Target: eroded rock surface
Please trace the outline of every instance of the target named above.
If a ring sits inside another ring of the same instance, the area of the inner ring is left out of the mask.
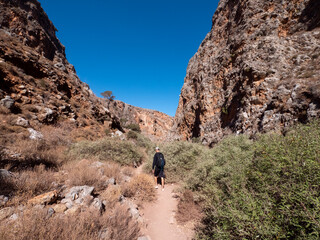
[[[24,1],[12,0],[0,0],[0,105],[10,111],[10,114],[15,114],[27,121],[19,121],[19,125],[35,127],[41,124],[54,124],[61,121],[69,121],[73,123],[78,127],[83,127],[95,125],[98,126],[108,125],[110,127],[121,128],[117,119],[104,105],[103,101],[95,96],[87,84],[80,81],[73,66],[67,61],[64,47],[56,37],[56,29],[41,7],[40,3],[36,0],[28,0]]]
[[[201,138],[203,143],[210,145],[216,143],[226,135],[232,133],[244,133],[253,135],[259,132],[265,132],[274,130],[281,131],[297,122],[305,122],[313,118],[319,118],[320,114],[320,14],[320,2],[316,0],[289,0],[275,1],[253,0],[221,0],[212,20],[212,28],[189,63],[175,119],[175,124],[173,130],[181,139]]]
[[[124,103],[120,101],[112,101],[108,104],[108,108],[122,121],[124,125],[133,124],[138,124],[143,134],[144,134],[153,139],[158,140],[165,140],[173,125],[173,117],[167,115],[158,111],[145,109],[137,107]]]

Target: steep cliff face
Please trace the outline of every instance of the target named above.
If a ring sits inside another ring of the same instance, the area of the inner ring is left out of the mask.
[[[66,59],[64,47],[55,36],[56,29],[41,7],[38,1],[34,0],[0,0],[0,102],[2,108],[6,108],[24,122],[23,126],[28,127],[35,127],[42,124],[52,124],[62,121],[68,121],[73,122],[76,126],[81,127],[107,124],[114,127],[120,127],[117,118],[112,115],[107,108],[103,106],[103,102],[94,95],[87,85],[81,82],[77,76],[74,68]]]
[[[145,109],[133,106],[116,100],[117,101],[111,101],[108,106],[108,109],[116,115],[124,125],[133,124],[138,124],[143,134],[149,137],[154,140],[165,140],[173,125],[173,118],[163,113],[157,111]]]
[[[319,118],[320,112],[320,2],[316,0],[276,0],[272,1],[256,0],[221,0],[212,21],[212,28],[189,63],[175,119],[174,131],[184,139],[200,137],[204,143],[209,145],[215,143],[229,133],[245,133],[253,135],[258,132],[264,132],[274,130],[280,131],[297,122],[305,122],[313,118]]]

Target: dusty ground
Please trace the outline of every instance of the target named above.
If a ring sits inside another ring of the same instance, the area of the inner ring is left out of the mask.
[[[146,224],[146,229],[144,229],[145,235],[149,237],[152,240],[191,240],[193,235],[193,231],[183,226],[179,226],[175,218],[175,213],[177,209],[178,198],[174,198],[174,190],[177,186],[169,184],[165,186],[165,190],[162,192],[161,188],[157,189],[157,198],[155,202],[147,203],[141,211],[143,217]]]

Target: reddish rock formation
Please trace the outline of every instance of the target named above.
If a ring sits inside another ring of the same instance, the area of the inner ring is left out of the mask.
[[[24,128],[32,127],[36,128],[42,124],[53,124],[63,121],[73,122],[76,127],[95,128],[97,135],[105,135],[103,128],[116,128],[121,129],[119,118],[126,119],[127,123],[136,123],[140,125],[142,132],[157,139],[164,139],[173,124],[173,118],[159,112],[134,107],[115,100],[110,106],[110,112],[106,101],[96,97],[92,92],[87,84],[80,81],[76,74],[74,67],[67,61],[64,47],[56,37],[56,30],[37,0],[0,0],[0,105],[8,110],[16,117],[15,124]]]
[[[112,112],[117,116],[124,125],[133,124],[138,124],[143,134],[146,135],[152,139],[157,140],[165,140],[173,125],[173,118],[165,114],[158,111],[150,110],[132,106],[123,102],[115,100],[116,101],[110,101],[108,108]]]
[[[174,131],[184,139],[201,137],[203,143],[210,145],[219,141],[226,135],[232,133],[244,133],[252,135],[258,132],[265,132],[273,130],[281,131],[297,122],[305,122],[313,118],[320,118],[320,109],[320,2],[316,0],[277,0],[273,1],[255,0],[221,0],[212,20],[212,28],[189,63],[175,119]]]
[[[25,1],[17,0],[0,0],[0,104],[18,117],[20,126],[29,127],[27,126],[35,127],[42,124],[52,124],[62,121],[74,122],[75,126],[82,127],[107,124],[120,129],[118,119],[110,113],[108,109],[103,106],[103,102],[93,94],[88,85],[80,81],[76,74],[74,67],[67,61],[64,47],[56,37],[55,33],[56,29],[43,10],[39,2],[35,0],[29,0]]]

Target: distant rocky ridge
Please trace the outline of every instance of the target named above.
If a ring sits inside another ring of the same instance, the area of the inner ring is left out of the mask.
[[[167,136],[171,129],[173,125],[173,117],[167,115],[158,111],[150,110],[137,107],[116,100],[109,103],[108,107],[111,112],[115,113],[115,115],[119,117],[120,121],[124,126],[130,124],[138,124],[142,132],[149,137],[154,140],[166,140]]]
[[[212,28],[189,63],[176,115],[173,130],[178,138],[183,139],[200,138],[204,144],[210,145],[217,142],[227,135],[232,133],[253,135],[259,132],[281,131],[298,122],[305,122],[313,118],[319,118],[320,112],[320,2],[316,0],[284,0],[280,1],[248,0],[221,0],[212,20]]]
[[[17,117],[18,126],[27,127],[36,127],[43,124],[55,124],[62,121],[72,122],[76,127],[101,127],[95,130],[104,136],[103,128],[112,128],[124,131],[119,121],[125,113],[127,119],[133,122],[137,120],[143,132],[158,137],[167,134],[161,130],[163,125],[167,126],[172,121],[171,117],[167,124],[157,124],[159,113],[130,106],[130,111],[124,113],[120,107],[129,105],[117,101],[117,105],[109,110],[106,101],[95,96],[87,84],[80,81],[73,66],[66,60],[65,48],[55,36],[56,29],[37,0],[0,0],[0,105],[8,110]],[[151,126],[144,125],[151,123]]]

